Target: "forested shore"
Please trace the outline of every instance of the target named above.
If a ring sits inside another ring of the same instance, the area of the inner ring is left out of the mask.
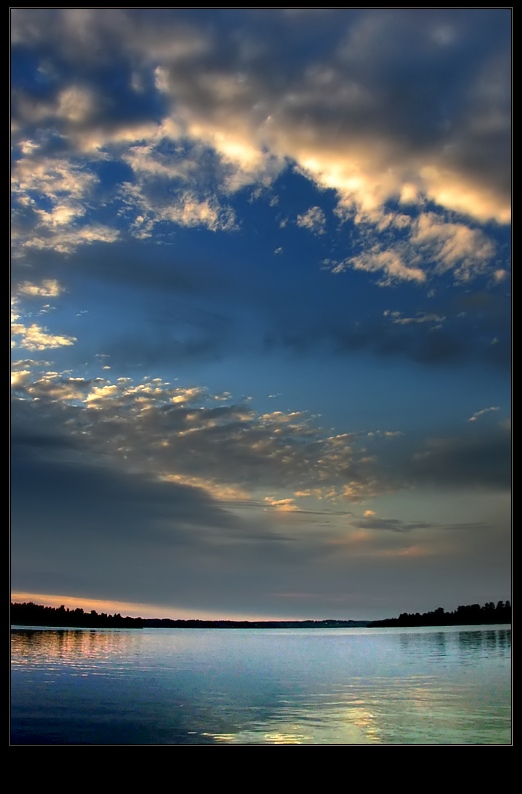
[[[337,620],[267,621],[197,620],[181,620],[162,618],[123,617],[118,613],[114,614],[98,613],[94,610],[86,612],[81,608],[69,609],[62,605],[58,608],[39,605],[29,602],[11,604],[11,625],[58,627],[101,628],[293,628],[365,627],[369,621]]]
[[[421,614],[417,613],[401,613],[398,618],[394,618],[369,622],[368,627],[398,627],[472,625],[506,624],[511,623],[512,615],[512,610],[510,602],[499,601],[496,605],[492,602],[488,602],[482,606],[478,604],[459,606],[455,611],[447,612],[441,607],[429,612]]]
[[[81,608],[69,609],[62,605],[58,608],[34,604],[33,602],[11,603],[11,625],[49,627],[108,628],[304,628],[396,627],[435,626],[498,624],[511,623],[512,611],[510,601],[500,601],[495,605],[492,601],[481,606],[477,604],[458,606],[455,611],[447,612],[441,607],[426,613],[401,613],[399,617],[375,621],[333,620],[265,621],[199,620],[179,620],[164,618],[125,617],[118,613],[112,614],[98,613],[94,610],[87,612]]]

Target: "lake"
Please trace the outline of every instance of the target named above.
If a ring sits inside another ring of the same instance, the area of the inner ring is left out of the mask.
[[[153,629],[131,630],[43,629],[12,629],[11,716],[11,745],[507,745],[511,743],[511,628],[507,626],[426,628],[274,629]]]

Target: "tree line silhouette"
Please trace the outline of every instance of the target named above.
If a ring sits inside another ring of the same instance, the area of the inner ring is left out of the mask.
[[[143,624],[143,618],[122,617],[119,613],[111,614],[103,613],[99,614],[94,610],[87,612],[81,608],[69,609],[62,605],[58,608],[40,605],[30,602],[11,603],[11,624],[60,627],[125,628],[140,628]]]
[[[370,622],[368,625],[372,627],[411,626],[432,626],[465,625],[498,624],[511,623],[512,611],[510,602],[498,601],[496,605],[492,602],[488,602],[482,606],[477,604],[458,606],[456,610],[451,612],[445,612],[442,606],[433,611],[421,614],[417,613],[401,613],[398,618],[394,618]]]
[[[11,624],[29,626],[93,628],[246,628],[282,628],[345,627],[366,626],[368,621],[337,620],[309,621],[242,621],[220,620],[177,620],[165,618],[140,618],[123,617],[118,613],[114,614],[98,613],[94,610],[86,613],[82,608],[68,609],[63,605],[58,608],[37,605],[32,602],[11,603]]]
[[[445,612],[442,606],[428,613],[402,613],[396,618],[372,621],[333,620],[275,621],[188,620],[155,619],[123,617],[118,613],[112,614],[98,613],[94,610],[87,612],[81,608],[69,609],[62,605],[57,608],[34,604],[33,602],[11,603],[11,625],[92,628],[277,628],[322,628],[418,626],[470,625],[511,623],[511,605],[509,601],[499,601],[496,605],[491,601],[482,606],[475,604],[459,607],[453,612]]]

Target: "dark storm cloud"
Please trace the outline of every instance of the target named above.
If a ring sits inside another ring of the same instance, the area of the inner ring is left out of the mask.
[[[17,590],[37,589],[44,592],[67,592],[71,587],[87,596],[144,600],[154,603],[186,603],[194,608],[212,603],[219,609],[225,604],[240,611],[249,607],[241,600],[254,591],[267,588],[271,575],[280,584],[283,568],[290,569],[296,560],[310,552],[302,549],[289,552],[293,542],[263,518],[241,518],[215,501],[203,489],[155,480],[146,475],[119,471],[108,461],[92,456],[90,462],[45,460],[27,453],[27,445],[22,456],[13,455],[12,521],[15,528],[12,540],[12,586]],[[59,482],[60,499],[55,491]],[[44,448],[50,450],[46,439]]]
[[[421,522],[405,521],[398,519],[389,519],[379,518],[375,516],[366,516],[359,520],[352,520],[351,523],[354,527],[365,529],[397,533],[414,533],[418,531],[443,529],[453,531],[466,531],[483,529],[485,525],[477,522],[473,523],[465,523],[449,525],[430,522]]]
[[[13,260],[12,275],[13,290],[30,275],[34,281],[43,276],[81,284],[83,279],[92,277],[106,283],[126,286],[148,292],[160,291],[177,295],[208,295],[222,292],[231,286],[231,276],[219,272],[208,260],[187,256],[180,257],[168,247],[141,245],[132,240],[109,245],[95,244],[90,248],[75,252],[74,265],[68,256],[48,251],[39,251],[32,254],[30,271],[24,261]]]
[[[508,299],[499,299],[495,312],[487,316],[469,316],[464,319],[454,318],[440,327],[417,325],[393,325],[383,315],[370,319],[352,319],[347,315],[337,318],[332,308],[328,317],[316,317],[312,307],[305,324],[301,318],[277,318],[275,328],[265,335],[265,346],[269,350],[282,346],[300,355],[323,349],[342,356],[367,351],[384,358],[398,357],[408,359],[429,366],[453,366],[464,363],[485,363],[509,372],[511,365],[510,340],[510,307]],[[505,310],[502,316],[496,312],[503,305]]]
[[[428,483],[443,487],[483,487],[509,490],[511,486],[511,434],[508,428],[498,428],[494,431],[487,431],[478,435],[470,435],[459,437],[431,439],[426,445],[424,450],[415,454],[411,466],[410,475],[416,483]]]
[[[118,546],[122,542],[141,541],[155,545],[163,540],[164,531],[157,528],[157,522],[169,519],[169,540],[178,543],[190,542],[190,527],[222,529],[238,527],[236,518],[223,509],[202,490],[188,486],[162,482],[146,476],[119,471],[108,461],[91,455],[90,463],[75,461],[42,459],[27,454],[27,445],[21,455],[17,454],[19,439],[15,437],[13,441],[13,459],[12,474],[17,483],[12,492],[13,515],[18,523],[27,510],[35,525],[34,532],[38,533],[38,515],[46,515],[46,542],[55,533],[63,539],[78,537],[78,532],[85,533],[93,544],[100,543],[110,527],[110,545]],[[33,446],[54,448],[49,438],[33,440]],[[28,503],[23,495],[29,487],[31,491],[31,499]],[[60,500],[56,499],[56,484],[60,482]]]
[[[394,439],[392,446],[379,445],[379,457],[371,468],[371,473],[380,484],[380,488],[397,492],[412,488],[426,488],[447,489],[455,491],[471,489],[509,492],[511,487],[511,460],[512,446],[510,421],[498,421],[498,414],[494,413],[495,420],[467,423],[465,427],[455,425],[444,434],[440,432],[420,439],[417,433],[411,434],[407,433]]]
[[[352,521],[353,526],[365,529],[390,531],[393,532],[408,532],[417,530],[431,529],[437,525],[432,523],[420,522],[407,522],[396,519],[382,519],[373,517],[366,517],[358,521]]]

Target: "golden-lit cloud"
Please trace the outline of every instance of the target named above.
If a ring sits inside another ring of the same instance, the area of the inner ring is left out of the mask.
[[[293,498],[276,499],[270,496],[264,498],[268,506],[282,512],[294,512],[299,510],[298,506],[294,502]]]
[[[494,256],[495,250],[493,243],[479,230],[470,228],[461,223],[446,223],[433,213],[422,213],[416,221],[410,242],[418,251],[427,249],[430,259],[435,262],[437,271],[452,270],[458,280],[466,281],[484,269]]]
[[[34,322],[29,324],[27,320],[30,315],[26,315],[22,302],[23,298],[57,297],[64,291],[56,279],[47,279],[38,284],[26,281],[22,282],[16,289],[16,293],[11,299],[11,347],[16,348],[21,348],[33,351],[42,351],[47,349],[71,346],[77,341],[76,337],[62,334],[52,333],[49,329]]]
[[[183,226],[192,227],[202,226],[214,231],[229,231],[234,229],[236,224],[234,213],[226,204],[222,204],[218,197],[211,195],[200,195],[197,191],[178,187],[176,191],[177,199],[174,203],[169,196],[159,196],[153,193],[154,184],[144,182],[140,184],[123,183],[120,192],[123,202],[131,208],[134,215],[134,219],[130,227],[132,234],[142,239],[151,236],[153,228],[157,223],[167,221]]]
[[[300,494],[334,503],[338,499],[356,502],[366,499],[390,487],[371,474],[377,461],[353,434],[328,435],[304,412],[258,414],[244,403],[234,404],[229,395],[215,395],[200,387],[180,387],[157,378],[146,378],[138,383],[127,377],[111,380],[99,377],[89,380],[55,372],[32,372],[28,366],[13,375],[19,398],[69,406],[74,411],[69,415],[68,430],[81,444],[126,461],[133,471],[141,470],[160,480],[201,488],[215,499],[233,501],[260,498],[267,508],[288,513],[300,511],[294,500]],[[385,439],[386,433],[375,431],[372,444]]]
[[[493,272],[496,253],[495,244],[480,229],[472,229],[463,223],[447,222],[443,215],[432,212],[422,212],[417,216],[400,215],[394,218],[387,212],[374,211],[359,220],[366,240],[365,248],[361,253],[340,262],[326,260],[325,265],[335,274],[341,273],[350,268],[382,274],[379,284],[385,286],[400,282],[411,282],[421,284],[449,272],[456,282],[467,282],[485,273]],[[405,240],[382,243],[377,234],[397,224],[398,218],[405,219],[401,224]],[[415,319],[402,319],[396,316],[393,322],[400,324],[415,322],[428,322],[429,315],[424,314]]]
[[[343,267],[350,266],[357,270],[361,270],[371,272],[377,272],[382,271],[384,275],[381,282],[384,285],[389,285],[396,281],[409,281],[418,283],[422,283],[426,281],[426,274],[422,268],[410,265],[402,255],[402,252],[392,249],[380,250],[376,246],[374,249],[355,257],[351,258]],[[339,272],[339,268],[335,268],[332,272]]]
[[[14,336],[19,338],[13,341],[13,346],[22,348],[33,351],[42,351],[46,349],[73,345],[77,341],[75,337],[49,333],[47,328],[34,323],[29,326],[19,323],[14,323],[11,327],[11,331]]]
[[[55,158],[34,155],[23,157],[16,162],[13,168],[11,179],[12,190],[15,196],[35,193],[44,195],[54,203],[61,202],[66,197],[80,201],[91,193],[98,180],[95,174],[77,162],[59,157]],[[79,210],[83,215],[83,207],[79,206]],[[34,149],[39,149],[35,144]]]
[[[115,229],[99,224],[93,224],[71,229],[51,230],[47,228],[41,233],[36,233],[23,242],[23,246],[28,249],[55,250],[63,254],[71,253],[81,245],[99,242],[110,243],[116,241],[119,237],[119,232]]]
[[[89,385],[81,378],[71,378],[64,382],[58,373],[54,372],[49,372],[37,379],[33,379],[31,383],[28,382],[28,378],[24,378],[23,383],[17,386],[24,385],[28,396],[33,399],[43,400],[42,399],[60,403],[68,401],[81,401],[86,399],[85,395]]]
[[[238,486],[230,485],[225,485],[208,478],[193,476],[188,476],[181,474],[174,474],[164,473],[159,475],[161,480],[200,489],[205,492],[211,495],[213,499],[225,502],[242,502],[250,500],[250,496],[249,491]]]
[[[120,236],[117,230],[99,222],[90,222],[85,219],[89,201],[99,181],[97,177],[87,165],[60,157],[39,156],[30,153],[16,161],[12,169],[13,220],[11,236],[15,254],[19,256],[23,249],[51,249],[63,253],[71,253],[79,246],[96,242],[113,242]],[[35,196],[45,196],[46,208],[41,207]],[[29,151],[38,151],[36,146]]]
[[[41,297],[58,297],[63,292],[63,288],[56,279],[45,279],[39,284],[37,284],[26,281],[22,282],[17,288],[17,293],[22,296]]]
[[[325,234],[325,229],[326,217],[322,209],[316,206],[310,208],[307,212],[297,216],[296,225],[302,228],[305,228],[316,234]]]
[[[396,86],[392,63],[412,38],[412,21],[408,14],[394,12],[391,26],[386,12],[362,9],[352,15],[329,56],[317,61],[312,57],[299,72],[288,68],[283,50],[278,55],[251,29],[248,46],[232,38],[227,52],[217,32],[169,15],[139,22],[133,13],[123,10],[90,10],[82,15],[60,8],[49,12],[54,23],[41,29],[21,11],[13,19],[14,42],[51,41],[68,61],[90,60],[92,51],[99,51],[107,35],[118,53],[132,59],[129,87],[140,95],[147,76],[166,105],[164,115],[155,121],[129,118],[100,123],[100,108],[111,111],[103,86],[69,81],[51,98],[37,102],[22,93],[16,96],[15,127],[34,122],[53,126],[82,154],[124,161],[132,170],[136,180],[120,186],[120,196],[137,210],[130,227],[138,238],[148,237],[157,222],[233,231],[238,222],[224,198],[248,186],[267,189],[289,164],[323,190],[335,191],[339,213],[365,223],[387,216],[387,223],[400,223],[408,216],[388,208],[392,200],[412,209],[433,201],[444,212],[456,212],[484,223],[491,220],[504,224],[510,221],[509,166],[502,154],[502,140],[510,140],[509,60],[504,53],[489,53],[460,86],[460,101],[452,106],[453,120],[442,110],[445,96],[452,87],[445,82],[429,86],[434,95],[420,91],[422,77],[432,73],[432,57],[442,57],[441,42],[433,38],[433,30],[450,30],[442,9],[440,25],[415,23],[416,44],[411,48],[413,88]],[[55,205],[41,213],[41,223],[52,228],[82,217],[97,178],[87,161],[44,156],[40,141],[20,135],[21,157],[13,167],[13,190],[22,202],[37,192],[50,198]],[[492,255],[491,242],[465,222],[448,224],[436,211],[422,215],[411,238],[414,247],[428,244],[436,253],[436,269],[452,268],[460,280],[469,279]],[[423,283],[429,274],[400,250],[375,249],[350,259],[349,266],[370,272],[383,271],[383,285],[399,280]],[[322,235],[327,218],[317,205],[298,215],[297,225]],[[489,172],[484,164],[490,151],[503,167]],[[59,241],[63,252],[89,240],[79,235],[74,242]],[[444,48],[457,46],[464,32],[445,37]],[[269,66],[274,57],[280,62],[276,81]],[[117,237],[99,233],[96,238],[112,242]],[[406,102],[401,91],[418,91]],[[272,21],[277,30],[280,21],[274,13]],[[41,248],[46,238],[35,236]],[[71,22],[81,18],[78,31]]]
[[[11,372],[11,386],[16,389],[18,387],[28,383],[30,379],[32,374],[30,370],[20,370]]]

